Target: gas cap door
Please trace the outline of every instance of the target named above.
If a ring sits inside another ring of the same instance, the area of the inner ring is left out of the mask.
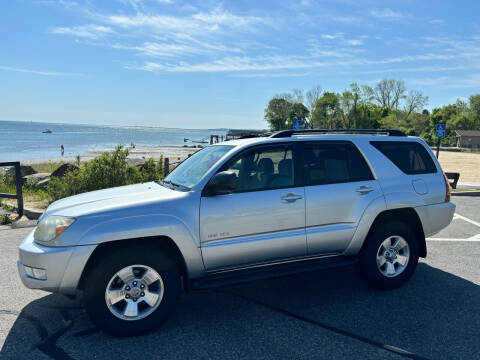
[[[416,193],[420,195],[424,195],[428,193],[428,187],[426,183],[423,179],[416,179],[412,181],[412,185]]]

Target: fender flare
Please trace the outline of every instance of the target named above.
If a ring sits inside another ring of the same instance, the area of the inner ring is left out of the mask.
[[[163,236],[171,239],[177,247],[184,259],[188,276],[191,278],[202,276],[205,272],[201,251],[197,239],[189,228],[177,217],[167,214],[154,214],[150,215],[141,215],[108,220],[97,224],[84,233],[77,245],[97,245],[104,244],[109,242],[154,237],[158,237],[160,242]]]

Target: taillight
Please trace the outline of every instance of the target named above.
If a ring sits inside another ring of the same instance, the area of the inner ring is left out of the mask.
[[[450,202],[451,196],[451,188],[447,178],[445,174],[443,174],[444,178],[445,185],[446,189],[445,202]]]

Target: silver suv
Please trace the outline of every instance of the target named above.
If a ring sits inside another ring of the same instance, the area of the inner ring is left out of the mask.
[[[448,225],[452,219],[456,206],[450,202],[450,189],[439,164],[429,148],[421,139],[394,130],[316,131],[283,131],[267,137],[233,140],[206,147],[183,162],[165,180],[92,192],[67,198],[51,204],[39,220],[38,225],[20,245],[18,267],[22,281],[27,287],[72,295],[82,292],[86,309],[91,319],[98,327],[111,334],[125,336],[148,331],[162,323],[172,311],[182,290],[188,291],[337,266],[356,264],[364,278],[377,289],[392,289],[403,285],[414,273],[419,258],[427,255],[425,239]]]

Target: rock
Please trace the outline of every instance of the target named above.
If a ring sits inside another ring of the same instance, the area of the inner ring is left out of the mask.
[[[60,165],[53,173],[52,171],[51,177],[56,177],[61,178],[63,177],[69,172],[79,169],[79,167],[73,164],[67,163]]]
[[[50,174],[48,173],[37,173],[29,175],[28,175],[24,177],[24,180],[27,181],[40,181],[44,180],[50,176]]]
[[[33,168],[33,167],[26,165],[20,165],[21,172],[21,176],[22,178],[29,175],[35,174],[36,172]],[[7,172],[7,174],[13,178],[15,177],[15,167],[11,167]]]

